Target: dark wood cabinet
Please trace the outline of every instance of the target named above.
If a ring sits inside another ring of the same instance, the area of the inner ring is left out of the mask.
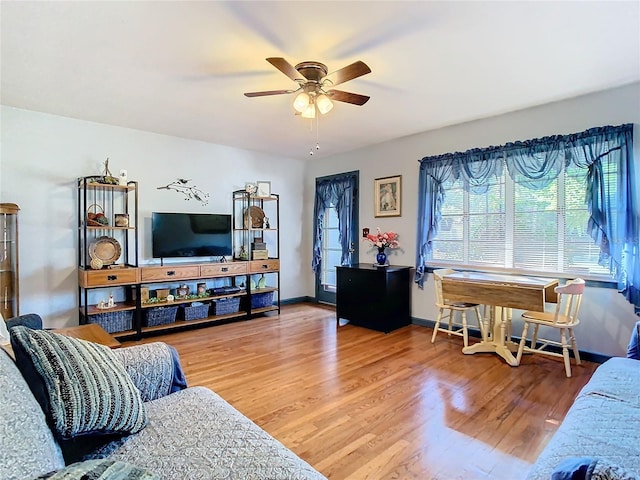
[[[337,277],[336,312],[338,324],[340,319],[344,319],[355,325],[361,326],[387,333],[393,330],[411,324],[411,267],[405,266],[398,266],[376,267],[370,264],[359,264],[350,266],[337,266]]]

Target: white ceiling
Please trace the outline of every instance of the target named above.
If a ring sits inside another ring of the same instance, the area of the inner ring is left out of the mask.
[[[1,100],[4,105],[304,159],[317,140],[309,121],[293,115],[292,94],[247,99],[242,92],[296,88],[296,84],[265,61],[267,57],[283,57],[293,64],[309,60],[324,62],[331,72],[360,59],[369,65],[373,73],[340,85],[339,89],[372,96],[364,107],[340,103],[319,123],[320,148],[313,159],[445,126],[563,99],[640,80],[640,1],[585,1],[486,2],[437,1],[343,2],[317,1],[288,2],[84,1],[39,2],[1,1]]]

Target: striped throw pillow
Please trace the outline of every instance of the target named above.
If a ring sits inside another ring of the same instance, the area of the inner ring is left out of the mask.
[[[18,366],[43,410],[53,431],[60,439],[67,440],[82,435],[123,434],[136,433],[146,426],[148,419],[140,394],[120,362],[109,348],[98,344],[65,336],[44,330],[33,330],[20,326],[11,329],[11,340]]]

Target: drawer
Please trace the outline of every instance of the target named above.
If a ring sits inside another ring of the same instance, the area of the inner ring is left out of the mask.
[[[190,265],[186,266],[173,266],[151,267],[141,267],[141,282],[167,281],[172,280],[196,279],[200,277],[200,265]]]
[[[231,262],[227,263],[223,263],[207,265],[202,265],[200,269],[200,275],[203,277],[214,277],[236,275],[242,275],[247,273],[247,262]]]
[[[118,269],[88,270],[79,269],[79,285],[84,288],[97,287],[112,285],[125,285],[139,283],[139,268],[120,268]]]
[[[280,267],[279,259],[269,259],[267,260],[253,260],[249,262],[249,269],[251,273],[256,273],[270,271],[279,271]]]

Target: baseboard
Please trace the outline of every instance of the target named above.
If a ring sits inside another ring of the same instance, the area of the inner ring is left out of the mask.
[[[581,359],[586,361],[601,364],[612,357],[606,355],[579,350]],[[423,318],[412,317],[412,324],[413,324],[430,328],[434,328],[435,324],[435,320],[421,319]],[[468,328],[469,336],[480,339],[482,335],[478,329]],[[557,353],[561,353],[561,348],[553,346],[548,346],[547,349]],[[513,336],[513,341],[520,341],[520,337]]]
[[[299,303],[312,302],[317,303],[315,299],[312,297],[307,296],[303,296],[301,297],[295,297],[281,300],[281,305],[287,305]]]

